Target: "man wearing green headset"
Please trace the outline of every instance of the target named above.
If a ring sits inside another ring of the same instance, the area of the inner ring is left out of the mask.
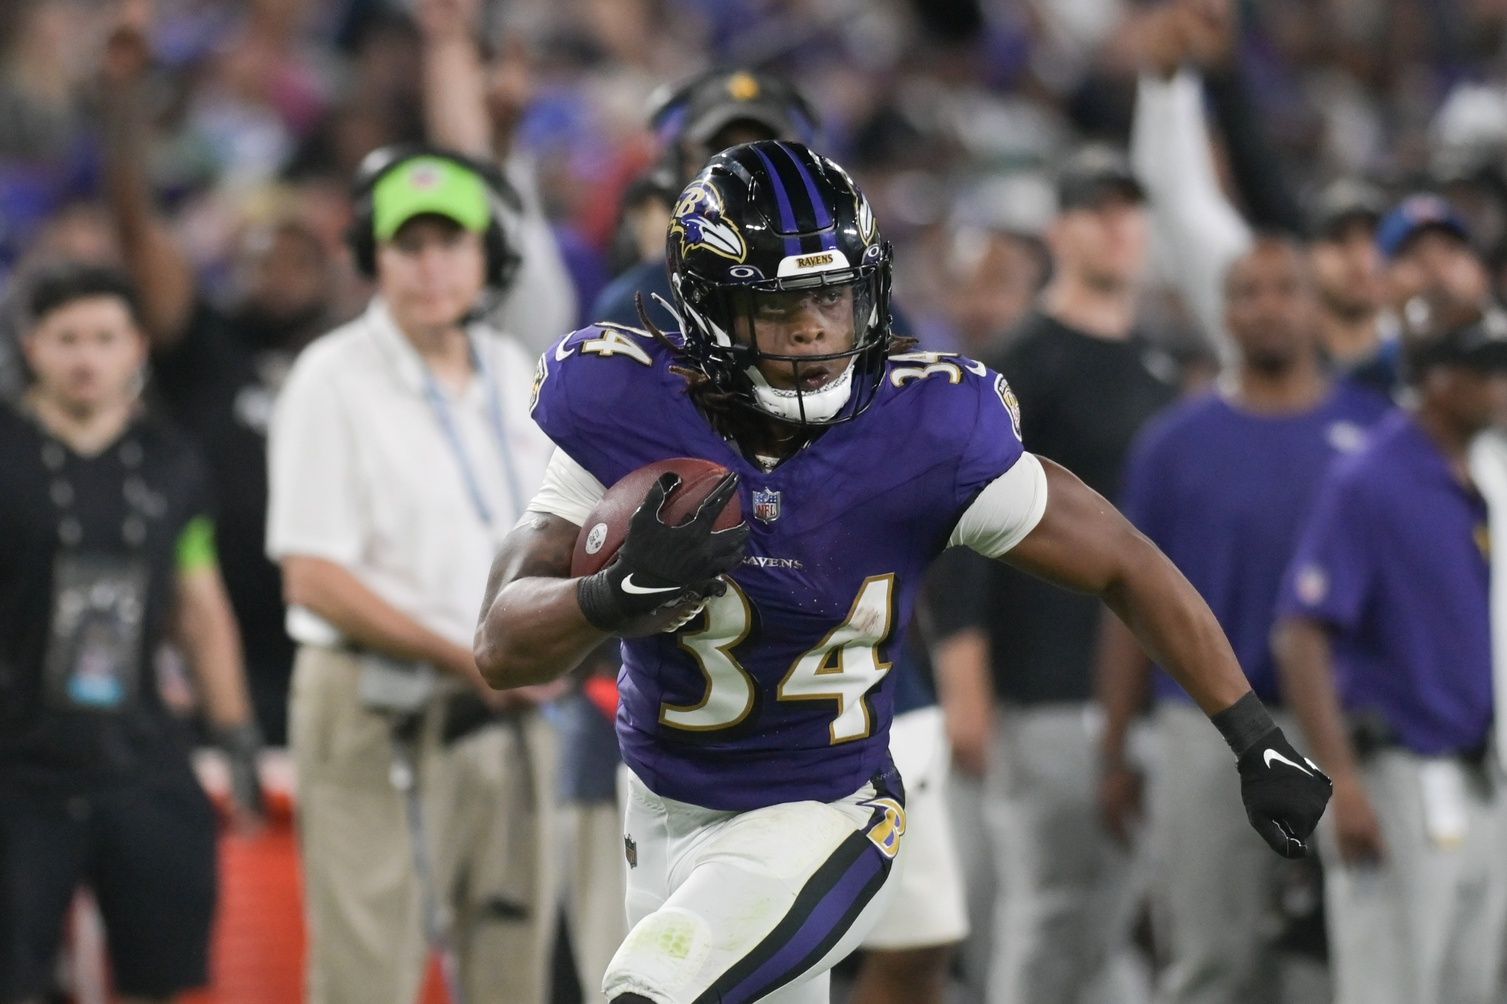
[[[541,479],[552,447],[527,417],[533,361],[515,341],[479,321],[485,296],[505,288],[516,262],[497,212],[497,181],[486,168],[452,152],[430,148],[387,148],[370,154],[357,179],[351,245],[358,267],[374,280],[375,295],[363,315],[311,344],[293,367],[274,415],[269,442],[268,554],[283,568],[290,634],[299,645],[293,680],[289,734],[298,776],[300,834],[309,935],[308,1000],[410,1003],[417,996],[430,946],[441,950],[454,1000],[516,1002],[543,1001],[554,914],[549,829],[553,736],[537,710],[541,692],[501,702],[484,685],[471,656],[471,633],[491,555]]]

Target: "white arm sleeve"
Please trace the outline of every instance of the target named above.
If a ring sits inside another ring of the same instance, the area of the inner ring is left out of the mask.
[[[547,466],[541,486],[526,507],[527,511],[556,515],[580,527],[584,525],[591,512],[607,491],[598,480],[562,450],[556,447]]]
[[[1033,454],[1025,452],[1011,468],[988,485],[964,513],[949,538],[948,546],[968,546],[986,557],[997,558],[1016,546],[1040,521],[1047,503],[1048,487],[1044,468]]]
[[[1222,191],[1214,164],[1202,96],[1201,77],[1186,68],[1167,81],[1143,74],[1138,83],[1132,129],[1131,154],[1136,174],[1148,193],[1160,272],[1176,287],[1221,358],[1228,362],[1232,354],[1223,319],[1223,283],[1226,270],[1252,243],[1249,227]]]

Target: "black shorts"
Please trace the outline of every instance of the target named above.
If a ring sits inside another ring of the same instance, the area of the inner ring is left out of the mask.
[[[192,774],[185,770],[103,792],[72,795],[0,784],[0,1002],[38,997],[50,988],[67,912],[76,888],[87,886],[94,893],[103,919],[117,994],[163,998],[207,983],[207,957],[216,899],[216,821],[212,806]]]

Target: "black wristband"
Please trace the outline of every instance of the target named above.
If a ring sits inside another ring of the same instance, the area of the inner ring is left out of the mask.
[[[592,626],[604,632],[613,633],[622,622],[624,614],[617,599],[617,592],[604,571],[578,579],[577,600],[584,617]]]
[[[1220,732],[1238,759],[1277,725],[1253,690],[1230,706],[1212,716],[1211,721]]]
[[[263,742],[259,728],[253,720],[235,725],[212,728],[212,737],[217,746],[228,756],[242,758],[255,756],[262,748]]]
[[[214,739],[225,756],[232,798],[242,809],[261,814],[264,809],[258,762],[263,742],[259,729],[253,720],[239,725],[213,729]]]

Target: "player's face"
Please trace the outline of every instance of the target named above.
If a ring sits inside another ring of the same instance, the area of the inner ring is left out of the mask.
[[[441,330],[457,324],[476,303],[485,285],[485,249],[481,237],[440,216],[426,215],[413,218],[397,230],[392,240],[379,243],[377,253],[377,284],[400,329],[409,332]]]
[[[1382,306],[1384,294],[1382,259],[1375,243],[1374,228],[1368,221],[1358,219],[1343,227],[1337,234],[1313,242],[1308,249],[1311,271],[1318,295],[1325,308],[1345,319],[1361,319],[1369,316]]]
[[[1096,205],[1076,208],[1061,214],[1055,222],[1050,233],[1053,254],[1060,268],[1075,273],[1080,280],[1096,288],[1117,289],[1136,284],[1144,274],[1149,237],[1149,225],[1145,208],[1141,203],[1121,195],[1109,195]]]
[[[1281,242],[1262,242],[1232,265],[1226,280],[1226,324],[1246,364],[1261,371],[1274,372],[1286,369],[1315,349],[1314,301],[1303,274],[1303,260],[1296,250]]]
[[[127,305],[117,297],[104,295],[79,299],[50,311],[34,325],[24,342],[26,359],[36,377],[36,391],[75,415],[86,415],[130,400],[135,396],[138,374],[146,358],[146,340],[133,321]]]
[[[766,380],[776,389],[812,391],[824,386],[843,373],[852,359],[813,359],[851,351],[855,342],[854,287],[836,285],[793,291],[750,294],[737,310],[739,342],[752,345],[762,354],[757,366]],[[814,361],[769,359],[768,355],[798,357]]]
[[[1411,240],[1402,253],[1393,260],[1387,274],[1390,301],[1400,312],[1409,300],[1421,296],[1447,308],[1453,313],[1478,306],[1488,295],[1489,279],[1485,268],[1467,244],[1454,235],[1437,229],[1423,232]]]

